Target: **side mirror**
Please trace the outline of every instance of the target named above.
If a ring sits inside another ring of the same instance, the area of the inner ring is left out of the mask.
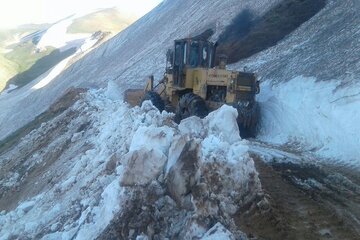
[[[260,92],[260,81],[256,81],[256,94],[259,94]]]

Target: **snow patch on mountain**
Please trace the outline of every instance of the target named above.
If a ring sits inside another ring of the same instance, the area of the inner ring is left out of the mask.
[[[36,47],[39,49],[44,49],[49,46],[55,47],[61,51],[65,51],[73,47],[77,48],[83,44],[86,38],[90,37],[90,34],[68,34],[67,31],[68,27],[72,24],[74,17],[72,17],[67,19],[60,21],[56,23],[46,30],[46,32],[42,35],[40,40]]]

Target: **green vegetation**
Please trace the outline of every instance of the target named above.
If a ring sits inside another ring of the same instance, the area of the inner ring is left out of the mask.
[[[4,74],[0,74],[0,91],[10,84],[14,84],[20,87],[23,86],[43,73],[50,68],[42,69],[44,61],[42,65],[37,64],[40,60],[54,52],[54,48],[49,48],[45,51],[38,53],[35,52],[35,47],[32,43],[28,42],[17,45],[14,48],[12,52],[7,53],[0,57],[0,65],[4,70]],[[47,66],[54,66],[53,61],[48,62],[44,64]]]
[[[277,44],[280,41],[296,29],[302,24],[310,19],[326,5],[326,0],[283,0],[282,2],[263,15],[262,17],[255,19],[253,15],[247,10],[244,10],[227,28],[219,39],[218,53],[225,54],[229,57],[229,62],[232,63],[239,61],[241,59],[246,58]]]
[[[36,61],[51,53],[51,52],[55,50],[55,48],[47,48],[46,51],[41,52],[37,53],[33,51],[35,51],[35,47],[31,42],[27,42],[27,43],[20,44],[13,49],[14,50],[8,53],[4,56],[11,61],[16,63],[18,66],[18,72],[20,73],[25,71],[29,69],[34,65]]]
[[[50,53],[54,49],[50,49],[46,52],[39,54],[33,53],[35,46],[31,43],[21,44],[9,46],[9,42],[15,41],[16,38],[20,38],[47,26],[48,25],[41,25],[32,24],[21,26],[16,29],[12,29],[4,31],[0,31],[0,92],[9,84],[9,80],[17,74],[25,71],[29,69],[34,65],[37,60]],[[6,53],[8,49],[13,49],[13,51]]]
[[[11,38],[11,35],[9,31],[2,31],[4,32],[0,32],[0,46],[4,46],[6,41]]]
[[[61,52],[57,49],[47,50],[46,52],[38,53],[34,56],[26,58],[27,54],[25,52],[23,64],[21,67],[21,71],[14,77],[9,80],[7,84],[14,84],[21,87],[38,77],[42,74],[49,70],[61,61],[76,52],[76,48],[73,48],[66,51]],[[19,57],[21,54],[15,56]]]
[[[7,59],[0,53],[0,93],[5,87],[8,79],[9,79],[16,75],[18,67],[17,67],[16,63],[13,62]]]
[[[111,7],[111,9],[102,10],[94,13],[89,14],[80,18],[74,20],[74,21],[69,27],[67,33],[92,33],[100,30],[104,32],[108,32],[117,33],[129,26],[135,19],[129,17],[125,17],[115,9]]]
[[[46,51],[36,52],[35,45],[31,41],[31,37],[25,42],[9,45],[10,43],[29,35],[40,30],[44,30],[50,25],[46,24],[40,25],[32,24],[20,26],[18,29],[13,29],[0,32],[0,92],[11,83],[21,87],[25,85],[50,69],[62,60],[74,53],[76,49],[71,49],[64,52],[61,52],[52,47],[47,47]],[[135,19],[119,12],[115,8],[111,8],[92,13],[74,20],[74,21],[68,29],[68,33],[93,33],[97,31],[117,33],[125,28],[135,21]],[[12,51],[7,53],[1,49],[12,49]]]
[[[41,52],[35,52],[35,47],[32,43],[28,42],[27,43],[23,43],[16,46],[13,51],[0,56],[0,91],[10,84],[14,84],[20,87],[25,85],[47,71],[53,67],[62,60],[74,53],[76,49],[70,49],[66,51],[62,52],[54,48],[48,47],[45,51]]]

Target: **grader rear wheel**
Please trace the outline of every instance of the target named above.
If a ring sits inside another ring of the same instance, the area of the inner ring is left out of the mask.
[[[234,106],[238,111],[238,118],[237,120],[240,132],[240,136],[243,138],[248,138],[255,137],[256,135],[257,126],[259,119],[260,114],[260,110],[259,106],[256,101],[249,105],[245,105],[239,104],[241,105]]]
[[[193,93],[189,93],[185,94],[181,97],[176,110],[175,118],[175,122],[179,123],[181,120],[191,116],[197,116],[201,118],[203,118],[208,115],[208,110],[206,106],[205,101],[199,96]]]

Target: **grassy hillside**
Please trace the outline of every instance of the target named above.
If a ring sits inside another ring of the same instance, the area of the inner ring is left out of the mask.
[[[8,31],[0,31],[0,46],[4,46],[6,41],[10,38],[11,38],[11,33]]]
[[[49,24],[38,25],[34,24],[20,26],[19,28],[4,31],[0,31],[0,92],[9,84],[15,84],[20,87],[28,83],[42,74],[54,66],[60,61],[74,53],[76,49],[71,49],[67,51],[61,52],[51,47],[47,47],[45,51],[39,52],[35,52],[35,46],[31,38],[21,43],[11,44],[14,42],[19,42],[19,40],[30,34],[38,31],[47,29]],[[127,27],[137,19],[121,13],[115,8],[111,8],[98,11],[84,16],[74,20],[68,29],[67,33],[93,33],[99,30],[103,32],[109,32],[116,34]],[[7,53],[1,49],[12,49],[12,51]]]
[[[109,31],[107,32],[117,33],[124,29],[137,19],[131,17],[125,16],[117,11],[114,7],[110,9],[107,9],[92,13],[77,19],[75,19],[68,29],[68,33],[92,33],[96,31],[100,30],[104,32]]]
[[[5,87],[8,79],[9,79],[16,75],[18,70],[18,66],[13,62],[7,59],[1,54],[0,55],[0,93]]]
[[[0,92],[3,88],[9,84],[14,84],[21,87],[37,77],[44,73],[44,69],[41,68],[44,64],[36,64],[42,59],[54,52],[55,48],[48,48],[44,51],[39,53],[34,52],[35,46],[30,42],[19,44],[13,47],[13,51],[3,54],[0,58],[0,67],[5,70],[0,75]],[[50,65],[54,65],[52,60]],[[49,66],[48,62],[44,65]],[[48,66],[45,70],[45,71],[49,69]],[[33,66],[37,66],[36,68]]]
[[[76,48],[69,49],[65,51],[61,52],[57,49],[52,49],[48,48],[47,51],[39,53],[34,54],[30,57],[26,59],[21,67],[21,71],[7,82],[9,84],[14,84],[20,87],[25,85],[38,77],[42,74],[49,70],[61,61],[66,58],[75,53]]]
[[[37,54],[33,54],[34,46],[32,43],[28,43],[20,44],[9,46],[9,43],[16,41],[25,36],[40,29],[42,29],[48,26],[48,24],[39,25],[35,24],[30,24],[28,25],[23,25],[16,29],[4,30],[0,31],[0,92],[4,89],[8,81],[16,75],[31,68],[32,65],[38,60],[44,56],[50,53],[53,49],[51,49],[45,53]],[[8,49],[13,49],[13,51],[7,53]]]
[[[20,44],[14,48],[14,50],[6,54],[5,55],[6,58],[11,61],[17,64],[18,66],[18,71],[21,72],[25,71],[31,68],[32,65],[38,60],[47,55],[51,53],[55,48],[49,47],[44,51],[39,53],[34,53],[35,47],[32,43],[29,42],[27,43]]]

